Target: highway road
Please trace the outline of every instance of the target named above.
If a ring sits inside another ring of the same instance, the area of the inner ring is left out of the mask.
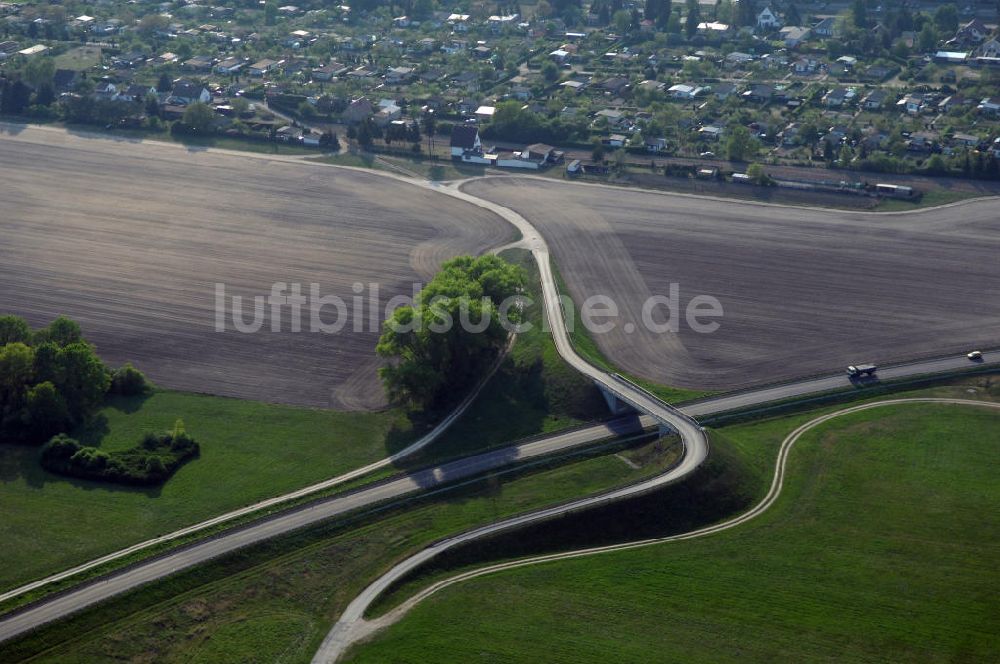
[[[902,398],[868,403],[850,407],[820,416],[798,427],[785,438],[780,447],[771,486],[761,502],[749,510],[727,521],[677,535],[537,556],[492,565],[458,574],[430,585],[384,615],[372,620],[358,619],[351,631],[352,643],[360,641],[398,621],[415,606],[431,595],[452,585],[490,574],[537,564],[583,557],[615,551],[621,551],[669,542],[693,539],[721,532],[741,525],[763,514],[777,501],[783,487],[788,456],[793,446],[807,432],[833,419],[866,410],[894,405],[918,405],[927,403],[982,407],[999,409],[1000,403],[946,398]],[[327,664],[334,662],[339,653],[320,648],[312,664]],[[368,595],[364,594],[351,604],[348,610],[352,615],[367,608],[354,605]],[[466,541],[471,538],[461,536],[436,544],[446,549],[451,541]],[[351,644],[344,642],[344,649]],[[405,561],[396,567],[407,565]]]
[[[558,352],[570,365],[644,413],[642,417],[620,419],[489,452],[389,480],[287,512],[139,564],[25,608],[0,620],[0,641],[10,639],[46,623],[64,617],[113,596],[238,549],[350,512],[395,500],[511,464],[566,451],[617,435],[636,432],[641,427],[664,426],[678,432],[685,446],[685,455],[677,466],[661,476],[597,497],[592,497],[518,518],[525,522],[631,495],[686,476],[697,468],[708,454],[707,437],[692,415],[705,415],[835,388],[846,384],[846,375],[830,376],[698,402],[690,412],[682,412],[645,391],[589,364],[574,351],[562,322],[557,290],[545,241],[528,221],[509,209],[452,188],[428,183],[418,184],[495,212],[522,231],[523,245],[530,249],[539,266],[546,314]],[[906,365],[895,378],[930,373],[940,366],[947,370],[962,365],[958,358]],[[1000,353],[987,353],[986,363],[1000,362]],[[413,181],[389,174],[381,175],[407,182]]]

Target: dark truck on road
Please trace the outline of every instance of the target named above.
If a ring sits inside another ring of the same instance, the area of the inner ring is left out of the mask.
[[[846,372],[851,378],[857,378],[874,375],[878,367],[873,364],[862,364],[856,366],[854,365],[848,366]]]

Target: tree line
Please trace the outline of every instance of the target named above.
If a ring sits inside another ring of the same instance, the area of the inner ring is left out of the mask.
[[[61,315],[44,328],[32,330],[23,318],[10,315],[0,316],[0,441],[36,444],[84,423],[99,407],[109,393],[135,395],[147,391],[148,385],[144,376],[129,364],[117,370],[109,369],[97,356],[94,346],[85,340],[77,323]]]

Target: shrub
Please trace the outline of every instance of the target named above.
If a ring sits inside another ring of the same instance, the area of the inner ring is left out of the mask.
[[[162,483],[185,462],[199,454],[198,444],[183,431],[183,425],[178,419],[179,433],[146,434],[138,446],[126,450],[107,453],[94,447],[84,446],[77,441],[63,434],[53,437],[42,449],[42,466],[53,473],[93,480],[129,484],[148,485]]]
[[[114,393],[125,396],[134,396],[146,393],[149,389],[149,385],[144,375],[130,363],[127,363],[113,373],[110,390]]]

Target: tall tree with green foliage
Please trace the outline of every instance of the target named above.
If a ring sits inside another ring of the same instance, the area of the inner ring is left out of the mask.
[[[728,130],[728,137],[726,141],[725,148],[727,158],[733,161],[744,161],[756,155],[758,148],[758,144],[751,136],[749,131],[746,127],[740,126],[736,126]]]
[[[443,263],[442,269],[420,293],[413,305],[397,308],[386,322],[376,350],[380,356],[391,361],[379,371],[387,393],[392,401],[420,408],[432,408],[442,404],[448,396],[472,383],[506,342],[508,332],[501,318],[501,309],[523,288],[524,276],[521,269],[493,255],[478,257],[459,257]],[[510,322],[519,322],[519,309],[502,311]]]
[[[697,0],[687,0],[686,8],[685,31],[686,35],[690,39],[697,33],[698,25],[702,22],[700,8]]]
[[[850,12],[852,22],[855,27],[863,29],[867,28],[868,24],[868,20],[867,5],[865,0],[853,0]]]
[[[957,7],[953,4],[945,4],[938,7],[935,12],[933,18],[935,26],[939,32],[947,34],[952,34],[957,31],[959,24],[959,19]]]

